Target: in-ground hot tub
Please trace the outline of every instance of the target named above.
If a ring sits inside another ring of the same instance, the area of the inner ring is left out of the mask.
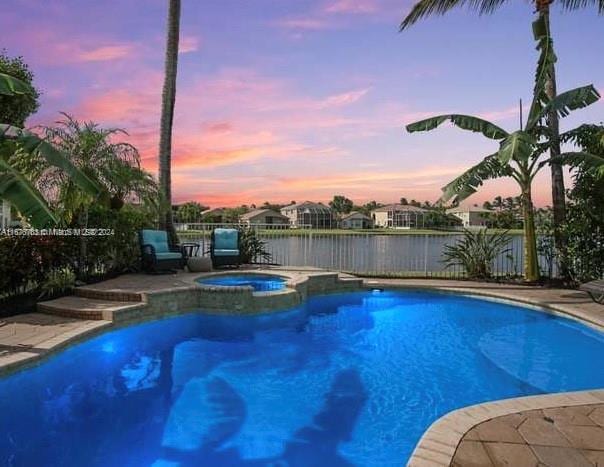
[[[285,289],[287,278],[281,276],[264,274],[244,273],[234,273],[232,274],[224,274],[201,278],[197,281],[202,285],[225,286],[250,286],[257,292],[275,291]]]

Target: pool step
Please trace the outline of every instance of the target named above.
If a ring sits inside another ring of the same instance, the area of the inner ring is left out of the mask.
[[[102,300],[78,296],[74,296],[63,297],[48,301],[38,303],[37,307],[39,312],[66,317],[94,320],[106,320],[113,321],[116,314],[130,313],[137,310],[144,308],[144,303],[128,301]]]
[[[126,302],[142,302],[142,293],[116,289],[110,290],[105,290],[97,288],[93,286],[84,286],[82,287],[78,287],[74,290],[74,294],[79,297],[100,300]]]

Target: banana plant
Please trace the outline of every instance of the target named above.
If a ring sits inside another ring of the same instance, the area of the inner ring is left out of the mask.
[[[553,111],[560,117],[565,117],[571,111],[591,105],[599,99],[599,94],[591,84],[559,94],[556,98],[547,102],[542,101],[540,92],[536,92],[525,127],[510,133],[491,122],[474,116],[455,114],[440,115],[413,123],[406,126],[408,132],[430,131],[447,121],[462,129],[479,133],[499,143],[499,149],[465,172],[444,187],[440,201],[444,203],[450,201],[457,204],[476,192],[485,180],[505,177],[510,177],[516,181],[520,189],[523,213],[524,235],[524,275],[526,281],[535,281],[539,279],[539,275],[532,190],[532,182],[539,171],[544,167],[554,163],[573,165],[581,163],[599,167],[600,172],[604,173],[604,158],[584,152],[567,152],[555,157],[543,158],[549,147],[550,130],[543,123]]]
[[[96,197],[101,193],[101,188],[90,178],[71,163],[68,157],[48,142],[30,131],[10,125],[0,123],[0,198],[4,198],[14,205],[32,227],[42,228],[57,224],[58,219],[45,198],[30,180],[14,166],[11,162],[15,155],[21,152],[28,153],[44,159],[50,165],[57,168],[68,175],[82,191]],[[9,75],[0,73],[0,94],[11,96],[33,92],[28,84]]]

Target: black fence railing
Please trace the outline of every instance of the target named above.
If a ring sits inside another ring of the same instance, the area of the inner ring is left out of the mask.
[[[315,267],[324,269],[345,271],[360,275],[375,276],[440,278],[464,278],[468,275],[462,265],[447,266],[443,259],[443,253],[447,245],[453,245],[462,238],[462,233],[448,232],[429,234],[408,231],[395,233],[317,230],[312,229],[307,226],[300,228],[262,224],[254,224],[248,227],[255,229],[257,237],[263,241],[271,257],[258,262],[294,267]],[[518,277],[522,275],[524,256],[522,235],[510,235],[510,240],[502,253],[498,255],[491,265],[491,272],[494,277]],[[209,251],[210,231],[217,227],[244,227],[239,224],[182,224],[177,226],[179,237],[184,241],[196,241],[201,245],[200,251]],[[555,264],[546,254],[540,254],[539,262],[542,274],[549,277],[554,276],[556,271]]]

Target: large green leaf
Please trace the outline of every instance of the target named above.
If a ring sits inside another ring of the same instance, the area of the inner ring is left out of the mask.
[[[57,223],[57,219],[42,195],[25,177],[15,170],[5,161],[0,158],[0,198],[6,199],[17,208],[33,227],[40,228],[46,227]]]
[[[407,125],[406,128],[408,132],[429,131],[436,128],[446,121],[450,121],[455,125],[462,129],[481,133],[485,136],[492,139],[499,140],[509,136],[506,131],[494,124],[478,117],[458,114],[447,114],[429,118]]]
[[[99,185],[84,173],[71,163],[68,157],[48,142],[29,131],[5,124],[0,124],[0,138],[7,137],[19,143],[24,150],[31,153],[37,153],[46,160],[49,164],[62,170],[86,193],[95,196],[101,192]]]
[[[549,112],[553,110],[561,117],[566,117],[571,111],[589,106],[599,100],[600,95],[593,85],[589,85],[567,91],[558,95],[544,106],[538,114],[530,116],[525,129],[529,131],[542,119],[546,118]]]
[[[576,152],[567,152],[551,158],[545,161],[542,161],[539,166],[541,167],[544,165],[554,163],[576,167],[581,165],[588,168],[595,168],[601,176],[604,176],[604,157],[583,151],[578,151]]]
[[[535,39],[537,42],[537,48],[540,52],[535,75],[535,81],[533,95],[533,99],[528,117],[528,121],[538,121],[543,109],[550,100],[546,91],[546,86],[552,75],[557,59],[554,52],[553,43],[547,23],[543,15],[539,15],[536,21],[533,22],[533,31]]]
[[[497,153],[500,161],[503,165],[507,165],[511,160],[522,161],[527,161],[533,153],[535,141],[529,134],[523,131],[516,131],[510,135],[501,142],[500,149]]]
[[[0,95],[8,95],[10,96],[22,94],[33,94],[33,89],[26,83],[18,79],[4,73],[0,73]]]
[[[479,163],[469,169],[442,188],[443,193],[440,199],[441,202],[445,203],[452,199],[454,203],[459,203],[477,191],[484,181],[511,175],[513,170],[508,166],[501,163],[497,152],[486,157]]]

